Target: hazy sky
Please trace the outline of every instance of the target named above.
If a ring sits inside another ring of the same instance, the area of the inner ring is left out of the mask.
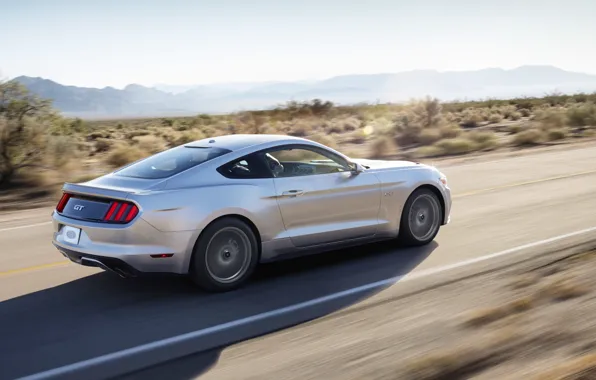
[[[119,88],[129,83],[152,85],[156,83],[185,84],[244,81],[318,79],[342,74],[392,72],[416,69],[463,70],[496,67],[511,68],[526,64],[550,64],[569,70],[596,73],[596,0],[353,0],[298,0],[0,0],[0,75],[5,78],[21,75],[45,77],[64,84],[96,87],[113,86]]]

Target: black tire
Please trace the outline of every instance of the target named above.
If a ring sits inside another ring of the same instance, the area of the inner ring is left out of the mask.
[[[398,238],[401,243],[407,246],[421,246],[431,243],[438,233],[442,223],[443,210],[439,199],[435,193],[429,189],[425,188],[421,188],[413,192],[407,200],[404,206],[401,217],[399,234]]]
[[[211,292],[224,292],[239,288],[250,278],[259,262],[259,252],[257,239],[253,231],[244,221],[231,217],[226,217],[216,221],[207,227],[201,235],[195,245],[189,269],[189,277],[197,285],[204,290]],[[226,271],[234,274],[228,277],[222,277]]]

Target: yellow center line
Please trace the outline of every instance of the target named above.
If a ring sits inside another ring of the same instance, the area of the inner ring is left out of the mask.
[[[64,266],[70,263],[70,261],[63,260],[63,261],[56,262],[45,264],[28,267],[9,270],[7,271],[0,272],[0,277],[25,273],[37,270],[41,270],[46,269],[57,267]]]
[[[570,178],[592,174],[596,174],[596,170],[590,170],[592,171],[587,171],[564,175],[516,183],[489,188],[452,195],[452,198],[459,198],[481,194],[504,189],[517,187],[534,184],[556,180]],[[25,273],[33,271],[65,266],[71,263],[70,261],[66,260],[56,262],[23,268],[21,268],[0,272],[0,277]]]
[[[592,174],[596,174],[596,170],[592,170],[588,171],[580,172],[577,173],[564,175],[545,178],[529,181],[521,182],[489,188],[482,189],[453,195],[452,198],[458,198],[481,194],[499,190],[517,187],[540,183],[563,179],[571,178],[586,175]]]

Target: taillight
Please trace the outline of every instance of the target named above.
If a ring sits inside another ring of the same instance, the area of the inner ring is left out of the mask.
[[[107,222],[120,223],[127,223],[131,221],[135,218],[138,213],[138,207],[134,204],[130,202],[115,201],[111,203],[111,204],[105,215],[103,220]]]
[[[71,197],[71,194],[67,193],[63,193],[63,194],[56,207],[56,211],[60,213],[63,211],[68,201]]]

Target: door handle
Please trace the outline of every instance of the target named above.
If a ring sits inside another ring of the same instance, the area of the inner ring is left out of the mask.
[[[282,196],[291,197],[300,196],[304,194],[304,191],[302,190],[290,190],[288,191],[284,191],[282,194]]]

